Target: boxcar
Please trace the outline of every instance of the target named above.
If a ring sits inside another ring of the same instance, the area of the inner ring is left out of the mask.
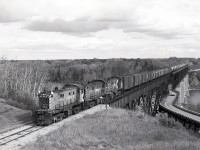
[[[132,75],[127,75],[122,77],[123,88],[125,91],[134,87],[135,83],[135,79],[134,75],[130,74]]]
[[[142,74],[142,84],[146,82],[146,73],[142,73],[141,76]]]
[[[150,79],[150,72],[146,72],[144,73],[145,75],[145,82],[148,82]]]
[[[161,69],[160,72],[161,72],[160,75],[163,76],[164,74],[164,69]]]
[[[156,77],[156,73],[157,72],[153,71],[151,73],[151,80],[155,79]]]
[[[142,84],[142,75],[140,74],[134,74],[135,79],[135,83],[134,86],[140,86],[138,85]]]
[[[159,69],[159,78],[162,74],[162,69]]]
[[[167,74],[167,68],[164,69],[164,74]]]
[[[155,78],[159,77],[159,70],[156,70],[155,73]]]

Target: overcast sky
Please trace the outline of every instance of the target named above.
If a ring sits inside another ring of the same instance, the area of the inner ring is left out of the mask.
[[[155,58],[176,56],[177,57],[200,57],[200,0],[0,0],[0,56],[4,56],[10,59],[61,59],[98,58]]]

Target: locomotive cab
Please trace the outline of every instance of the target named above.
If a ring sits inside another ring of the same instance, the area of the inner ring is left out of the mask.
[[[85,103],[87,107],[93,107],[93,106],[98,104],[102,102],[102,99],[101,98],[103,97],[105,93],[106,83],[104,80],[94,80],[91,82],[89,82],[85,88],[85,96],[84,94],[85,99]]]
[[[52,97],[52,95],[51,91],[43,91],[45,92],[40,92],[38,95],[38,99],[39,103],[38,106],[39,104],[39,109],[36,110],[36,120],[37,124],[42,125],[48,124],[52,123],[52,112],[51,114],[49,110],[50,106],[50,97]]]
[[[119,77],[110,77],[107,82],[107,86],[106,91],[108,93],[113,93],[110,95],[114,94],[112,95],[116,96],[118,95],[121,94],[122,86],[122,79]]]
[[[51,96],[53,96],[50,91],[45,91],[43,92],[38,94],[39,104],[39,108],[42,110],[48,110],[49,108],[49,101]]]

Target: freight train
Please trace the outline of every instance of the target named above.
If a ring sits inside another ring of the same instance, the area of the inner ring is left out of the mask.
[[[105,100],[111,99],[120,95],[140,85],[155,79],[159,77],[169,73],[182,67],[186,65],[184,64],[171,67],[142,73],[138,74],[130,74],[119,77],[111,77],[106,80],[94,80],[90,82],[84,86],[80,84],[66,84],[59,90],[57,86],[53,91],[47,91],[39,92],[38,97],[39,107],[36,111],[36,123],[39,125],[47,125],[61,120],[71,115],[76,114],[85,109],[90,108],[101,103]]]

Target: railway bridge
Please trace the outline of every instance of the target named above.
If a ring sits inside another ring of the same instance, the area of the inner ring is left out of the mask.
[[[167,113],[169,117],[174,117],[175,119],[180,121],[183,125],[193,129],[197,132],[200,128],[200,114],[198,114],[182,108],[176,105],[175,104],[178,98],[179,94],[178,92],[172,92],[170,93],[168,92],[174,90],[184,77],[188,74],[189,70],[189,66],[187,65],[175,71],[169,73],[153,80],[134,88],[115,98],[108,102],[107,102],[111,107],[120,108],[134,109],[137,106],[141,107],[141,108],[144,112],[154,116],[158,111],[165,112]],[[163,99],[168,99],[163,103]]]
[[[169,93],[169,89],[174,89],[180,82],[188,72],[189,68],[189,66],[185,66],[177,70],[164,75],[157,78],[134,88],[113,99],[108,102],[108,104],[112,107],[126,108],[133,109],[138,105],[142,108],[144,112],[149,113],[147,114],[155,115],[159,109],[159,105],[162,99]]]

